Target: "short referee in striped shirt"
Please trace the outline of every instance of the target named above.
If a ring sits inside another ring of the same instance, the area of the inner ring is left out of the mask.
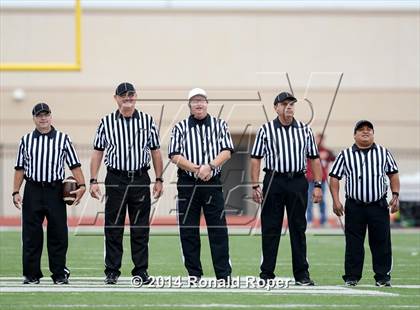
[[[345,262],[345,274],[343,278],[347,286],[356,286],[362,275],[364,256],[364,241],[367,227],[369,236],[369,243],[372,255],[373,269],[377,286],[390,286],[392,259],[389,206],[392,214],[399,210],[399,195],[400,185],[397,165],[391,153],[385,148],[374,143],[374,128],[372,122],[365,120],[360,120],[354,128],[354,135],[355,145],[340,152],[335,161],[330,173],[330,189],[333,199],[333,211],[338,216],[342,216],[345,212],[345,233],[346,239]],[[339,198],[339,181],[344,175],[346,182],[345,186],[346,200],[344,209]],[[388,188],[387,175],[389,179],[392,196],[388,206],[386,198]]]
[[[309,275],[309,267],[306,257],[307,250],[305,233],[307,224],[305,216],[306,212],[308,195],[308,183],[305,176],[307,158],[309,158],[314,178],[313,202],[317,203],[322,199],[321,180],[322,172],[317,148],[312,130],[305,124],[294,118],[296,98],[290,93],[282,92],[274,99],[274,108],[279,117],[263,125],[258,131],[251,154],[251,179],[253,186],[253,200],[258,203],[262,203],[261,219],[262,239],[262,258],[260,278],[266,280],[275,278],[274,272],[276,265],[277,256],[281,233],[285,206],[287,211],[291,243],[293,272],[296,285],[310,286],[314,284]],[[265,174],[262,193],[259,184],[259,176],[262,157],[265,162]]]
[[[20,142],[15,169],[13,191],[13,203],[18,208],[22,208],[22,251],[24,284],[38,284],[43,276],[41,269],[41,258],[43,246],[43,222],[45,217],[48,221],[47,228],[47,244],[49,260],[49,268],[52,274],[52,278],[55,284],[68,284],[69,271],[66,266],[66,256],[68,245],[68,234],[66,204],[64,203],[62,182],[65,177],[65,163],[68,165],[80,188],[75,191],[76,197],[73,205],[77,205],[85,192],[84,178],[79,159],[68,135],[55,129],[51,124],[52,120],[51,111],[47,103],[37,103],[32,110],[33,120],[36,126],[35,130],[23,136]],[[19,191],[24,179],[26,180],[23,197],[23,204]]]
[[[107,171],[105,182],[106,190],[105,217],[105,284],[116,284],[120,273],[123,250],[123,242],[124,226],[127,208],[130,222],[131,255],[134,266],[131,274],[142,280],[144,284],[148,284],[151,280],[147,272],[148,264],[149,220],[151,206],[150,187],[151,182],[148,172],[152,159],[156,177],[153,188],[153,194],[156,199],[162,194],[163,181],[162,176],[163,164],[161,155],[158,128],[151,116],[135,108],[137,94],[133,84],[124,82],[120,84],[116,89],[114,97],[119,109],[101,119],[94,141],[94,151],[91,158],[91,167],[90,192],[92,197],[100,199],[101,195],[98,184],[97,177],[104,153],[105,151],[105,164]]]
[[[224,209],[224,200],[220,178],[221,166],[230,158],[233,151],[233,144],[229,130],[225,121],[212,116],[207,113],[208,102],[206,93],[203,89],[195,88],[190,91],[188,97],[191,116],[176,124],[172,130],[169,148],[169,159],[178,166],[178,180],[177,184],[178,194],[177,204],[181,243],[185,266],[192,281],[199,279],[203,274],[200,258],[201,245],[200,240],[200,217],[202,208],[206,222],[215,275],[219,279],[228,281],[232,271],[229,256],[228,233]]]

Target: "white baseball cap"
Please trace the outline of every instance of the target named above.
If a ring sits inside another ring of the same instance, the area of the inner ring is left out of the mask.
[[[205,97],[206,99],[207,97],[206,91],[200,88],[195,88],[191,90],[190,89],[188,96],[188,100],[189,100],[193,97],[197,95],[200,95]]]

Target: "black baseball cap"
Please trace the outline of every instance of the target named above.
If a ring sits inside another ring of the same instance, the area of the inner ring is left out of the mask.
[[[282,92],[278,95],[277,95],[274,101],[274,105],[275,105],[282,102],[286,100],[293,100],[291,101],[296,102],[297,100],[293,95],[287,92]]]
[[[49,107],[46,103],[38,103],[33,107],[32,114],[34,116],[36,116],[42,112],[52,113]]]
[[[373,125],[370,121],[366,120],[361,120],[357,122],[354,128],[354,134],[355,134],[357,130],[358,130],[364,126],[367,126],[373,130],[374,130],[374,126]]]
[[[136,91],[134,87],[131,83],[126,82],[122,82],[124,83],[119,84],[117,88],[116,89],[115,94],[119,96],[121,96],[128,92],[136,92]]]

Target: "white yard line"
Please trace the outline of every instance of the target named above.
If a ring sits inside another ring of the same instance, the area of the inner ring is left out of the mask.
[[[243,289],[199,288],[183,288],[179,289],[173,288],[136,288],[132,287],[104,286],[93,287],[83,286],[72,286],[74,285],[59,286],[19,285],[21,286],[1,287],[0,289],[0,293],[18,293],[49,292],[53,293],[62,292],[72,292],[83,293],[88,292],[95,293],[114,292],[137,293],[147,293],[151,294],[170,293],[209,293],[220,294],[224,293],[233,294],[256,294],[285,295],[293,294],[302,295],[326,295],[330,296],[334,295],[345,296],[386,296],[388,297],[399,296],[399,294],[381,291],[375,291],[351,289],[333,290],[326,288],[311,289],[309,288],[302,289],[302,288],[275,289],[268,291],[265,289]]]
[[[330,308],[359,308],[362,306],[358,304],[353,305],[347,304],[327,304],[329,305],[321,304],[273,304],[257,305],[235,304],[142,304],[141,308],[186,308],[201,309],[212,308],[218,309],[222,308],[245,309],[265,308],[269,309],[294,308],[323,308],[321,309]],[[139,304],[88,304],[48,304],[44,305],[19,305],[20,308],[139,308]],[[381,308],[379,309],[388,308],[418,308],[418,305],[369,305],[369,308]]]
[[[390,290],[393,288],[410,289],[420,289],[420,285],[392,285],[392,288],[383,288],[379,288],[374,285],[359,285],[353,288],[342,286],[325,286],[303,287],[299,287],[291,284],[288,288],[275,288],[270,290],[289,290],[293,289],[300,290],[309,290],[313,291],[322,290],[326,290],[341,291],[345,289],[370,288],[386,290]],[[100,287],[117,288],[128,288],[139,289],[132,286],[131,283],[127,283],[119,281],[117,285],[110,286],[106,286],[102,281],[98,283],[91,282],[87,281],[72,281],[65,287],[79,287],[77,288],[85,287],[102,288]],[[7,281],[5,282],[0,282],[0,293],[2,290],[2,288],[11,287],[44,287],[49,288],[58,286],[53,285],[52,281],[50,282],[44,281],[37,285],[24,285],[20,282],[13,282]],[[156,289],[163,289],[160,287],[143,287],[143,289],[149,289],[147,290]],[[243,287],[228,288],[234,290],[242,290],[247,288],[242,286]],[[251,289],[267,290],[263,288],[253,288]],[[202,288],[196,288],[192,287],[188,289],[192,289],[196,290]],[[188,288],[184,287],[178,289],[186,289]],[[162,288],[170,289],[172,288],[167,287]]]
[[[420,285],[392,285],[392,288],[397,288],[414,289],[420,289]],[[377,286],[373,285],[358,285],[358,287],[369,287],[374,288]]]
[[[146,286],[140,287],[136,287],[131,284],[131,277],[120,277],[117,285],[105,285],[103,282],[104,277],[70,277],[70,285],[64,285],[58,286],[53,284],[49,278],[41,279],[41,283],[37,285],[22,285],[22,277],[0,277],[0,293],[23,292],[99,292],[116,292],[139,293],[207,293],[254,294],[303,294],[308,295],[312,294],[321,295],[375,296],[399,296],[399,294],[392,292],[392,288],[386,288],[370,290],[345,287],[341,285],[337,286],[309,286],[305,287],[295,286],[293,281],[289,278],[275,278],[284,282],[289,281],[289,287],[261,287],[257,286],[251,287],[245,280],[246,277],[240,277],[240,284],[229,287],[220,287],[216,288],[212,286],[190,287],[186,285],[187,281],[186,277],[182,277],[183,286],[160,286],[156,284],[154,287]],[[419,289],[420,285],[408,285],[398,286],[398,285],[393,288],[406,288]],[[373,285],[360,285],[360,287],[369,287],[376,288]],[[201,278],[208,281],[215,280],[215,278]]]
[[[105,280],[105,275],[100,277],[75,277],[71,276],[69,280],[72,282],[83,281],[91,283],[94,282],[99,282],[103,283],[104,278]],[[14,281],[21,282],[23,279],[23,277],[0,277],[0,286],[3,281]],[[127,282],[127,284],[131,284],[132,277],[120,276],[118,279],[118,283]],[[275,277],[276,280],[284,281],[288,281],[292,284],[294,284],[294,280],[292,278],[280,277]],[[247,277],[255,277],[253,276],[233,276],[232,279],[240,278],[241,283],[245,283]],[[155,275],[156,278],[160,277],[161,278],[166,278],[170,277],[173,279],[180,277],[178,276],[165,276]],[[52,281],[48,276],[41,279],[41,283],[45,281],[48,283]],[[215,280],[215,277],[202,277],[201,279],[206,281]],[[184,282],[188,281],[186,276],[181,276],[182,281]]]

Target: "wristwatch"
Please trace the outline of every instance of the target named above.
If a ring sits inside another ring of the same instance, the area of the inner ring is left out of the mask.
[[[163,178],[159,177],[158,176],[155,180],[156,182],[160,182],[163,183],[164,182]]]
[[[98,182],[96,178],[91,178],[89,182],[91,184],[98,184]]]
[[[313,183],[314,187],[321,188],[322,188],[322,183],[319,181],[314,181]]]

